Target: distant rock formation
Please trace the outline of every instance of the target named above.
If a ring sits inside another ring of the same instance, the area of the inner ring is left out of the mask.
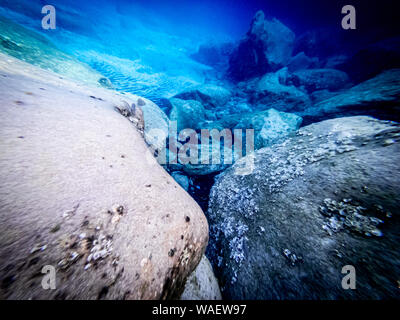
[[[251,26],[245,37],[231,55],[229,63],[229,68],[228,73],[235,80],[240,81],[248,79],[253,77],[262,75],[269,71],[275,71],[284,66],[288,63],[292,55],[293,47],[295,39],[295,35],[291,30],[276,19],[269,20],[265,19],[263,11],[258,11],[253,19]]]
[[[371,79],[361,83],[351,88],[327,97],[327,99],[323,99],[311,107],[298,114],[303,116],[306,123],[314,122],[336,117],[355,115],[369,115],[386,120],[400,120],[400,107],[399,103],[400,97],[400,68],[386,71]]]
[[[386,70],[396,68],[400,68],[400,37],[386,39],[375,43],[374,43],[362,48],[347,60],[337,67],[346,71],[356,83],[362,82],[371,78]]]

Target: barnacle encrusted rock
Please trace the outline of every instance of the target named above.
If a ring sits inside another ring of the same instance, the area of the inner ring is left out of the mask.
[[[210,226],[210,238],[209,255],[219,278],[224,297],[239,299],[325,299],[348,298],[356,299],[400,297],[397,281],[400,268],[399,240],[400,176],[400,125],[394,122],[377,120],[370,117],[360,116],[328,120],[303,127],[293,136],[281,144],[258,150],[254,155],[254,170],[248,175],[236,175],[237,168],[243,166],[247,157],[242,158],[216,178],[216,182],[211,191],[208,214]],[[353,265],[357,273],[357,290],[343,290],[341,284],[344,275],[340,272],[345,265]]]
[[[128,94],[122,95],[106,89],[86,87],[0,53],[0,266],[1,274],[0,299],[156,299],[179,298],[183,291],[186,278],[193,272],[203,255],[208,239],[208,225],[202,210],[190,197],[154,159],[141,135],[142,126],[134,125],[115,110],[115,106],[136,115],[131,106],[135,104],[137,110],[150,106],[149,100]],[[42,286],[42,268],[48,264],[56,269],[56,290],[45,290]],[[168,255],[172,248],[175,254]]]

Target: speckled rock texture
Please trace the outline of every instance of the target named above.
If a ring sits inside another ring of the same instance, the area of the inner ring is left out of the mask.
[[[209,261],[204,255],[196,269],[188,278],[185,287],[185,289],[181,297],[181,300],[220,300],[222,299],[220,290],[217,279],[216,279],[211,265]]]
[[[0,241],[1,299],[167,299],[180,297],[186,280],[200,261],[208,241],[208,225],[202,210],[154,159],[142,137],[142,120],[135,117],[144,115],[139,108],[150,101],[133,95],[122,95],[110,90],[86,87],[0,53]],[[40,272],[45,264],[56,268],[56,290],[43,290],[41,283],[44,275]]]
[[[400,298],[399,284],[400,258],[398,247],[399,240],[400,174],[400,125],[394,122],[380,121],[370,117],[360,116],[328,120],[301,128],[298,133],[281,144],[258,150],[252,156],[254,160],[254,171],[247,176],[235,175],[235,168],[245,161],[245,156],[217,177],[211,192],[208,214],[211,234],[209,253],[221,286],[223,298],[246,299],[365,299]],[[341,272],[344,265],[354,265],[356,272],[356,290],[344,290],[341,285],[344,276]]]

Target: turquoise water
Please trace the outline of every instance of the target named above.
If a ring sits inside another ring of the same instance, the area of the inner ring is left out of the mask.
[[[298,35],[311,28],[330,26],[339,26],[340,16],[340,5],[336,3],[322,3],[318,1],[212,1],[185,1],[181,0],[165,1],[154,0],[148,1],[105,1],[87,2],[72,0],[56,0],[51,2],[57,9],[57,30],[42,30],[40,22],[42,18],[41,9],[45,1],[2,0],[0,6],[0,15],[42,34],[61,50],[72,55],[109,78],[117,90],[132,92],[146,97],[162,104],[162,98],[169,98],[191,86],[209,81],[214,82],[226,82],[225,78],[215,77],[212,68],[191,58],[201,44],[231,42],[241,39],[248,29],[252,18],[257,10],[263,9],[268,17],[277,17]],[[389,10],[384,11],[374,10],[377,4],[369,4],[370,10],[364,10],[364,15],[359,18],[359,22],[364,27],[361,33],[370,35],[367,23],[375,11],[374,19],[384,30],[385,34],[395,33],[390,23],[396,20],[394,13],[388,15]],[[351,36],[349,42],[355,41]]]

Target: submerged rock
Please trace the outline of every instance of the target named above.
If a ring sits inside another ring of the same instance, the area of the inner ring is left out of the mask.
[[[221,131],[224,129],[230,129],[234,133],[233,129],[242,129],[242,134],[246,133],[246,129],[254,129],[254,147],[257,149],[279,142],[288,136],[291,132],[295,132],[300,126],[302,122],[302,118],[292,113],[281,112],[272,108],[264,111],[251,112],[240,114],[235,114],[227,116],[217,121],[210,121],[201,124],[202,128],[210,130],[214,129]]]
[[[315,67],[318,65],[319,59],[315,57],[311,58],[304,54],[304,52],[300,52],[295,56],[290,59],[287,66],[289,71],[292,72],[300,70],[302,70]]]
[[[221,131],[224,129],[230,129],[234,133],[233,129],[242,129],[242,134],[245,134],[246,129],[254,129],[254,142],[255,150],[278,142],[287,137],[291,132],[295,132],[300,126],[303,118],[292,113],[281,112],[271,108],[271,109],[260,111],[229,115],[217,121],[210,121],[201,124],[202,128],[210,130],[214,129]]]
[[[174,96],[174,98],[178,98],[184,100],[195,100],[201,102],[206,109],[212,109],[219,106],[223,107],[229,100],[232,94],[229,90],[222,87],[210,84],[203,84],[205,85],[200,85],[192,88],[188,91],[182,92]]]
[[[208,65],[212,66],[218,70],[224,70],[228,65],[229,57],[232,52],[234,48],[234,43],[221,43],[223,44],[215,43],[211,43],[209,44],[204,44],[200,46],[197,52],[191,55],[193,59],[202,63]]]
[[[135,105],[140,106],[141,110],[143,110],[144,124],[144,134],[145,140],[152,148],[154,150],[159,154],[166,152],[166,140],[168,136],[169,131],[169,120],[167,116],[156,104],[149,100],[144,98],[137,98]]]
[[[220,290],[217,279],[216,279],[211,265],[209,261],[204,254],[199,264],[195,270],[188,278],[185,287],[184,291],[181,297],[181,300],[220,300],[222,299]]]
[[[218,176],[211,191],[208,214],[211,238],[208,250],[220,281],[224,297],[232,299],[375,299],[400,298],[397,279],[400,268],[398,245],[399,218],[397,213],[400,205],[400,165],[398,160],[400,155],[400,124],[393,122],[381,121],[368,117],[351,117],[323,121],[300,129],[297,135],[280,144],[258,150],[252,156],[254,160],[254,171],[246,176],[235,175],[235,170],[247,157],[240,159],[230,168]],[[342,267],[352,265],[356,270],[356,290],[343,290],[342,285]]]
[[[243,40],[239,43],[238,47],[232,54],[230,58],[228,74],[236,80],[240,81],[261,75],[269,71],[275,71],[284,66],[288,63],[291,57],[295,38],[295,34],[291,30],[276,19],[269,20],[265,19],[263,11],[258,11],[253,19],[250,29]]]
[[[262,77],[249,82],[246,85],[245,90],[250,96],[250,100],[253,104],[258,105],[258,108],[274,108],[281,111],[285,111],[289,112],[294,111],[300,111],[305,109],[311,105],[311,102],[308,94],[290,84],[286,85],[288,76],[286,68],[274,73],[267,73]]]
[[[302,118],[294,114],[282,112],[272,109],[268,110],[243,116],[239,123],[235,127],[236,130],[237,128],[244,129],[254,129],[255,139],[255,149],[259,149],[281,141],[288,136],[292,132],[294,132],[301,126]]]
[[[182,130],[187,128],[194,129],[200,129],[199,123],[204,121],[206,117],[205,110],[203,106],[199,101],[193,100],[184,100],[176,98],[172,98],[170,101],[172,108],[169,117],[171,121],[177,121],[177,129],[179,133]]]
[[[347,72],[356,83],[358,83],[370,79],[385,70],[396,68],[400,68],[400,37],[389,38],[370,45],[360,50],[351,57],[337,67]]]
[[[307,70],[300,70],[293,73],[288,76],[287,82],[296,86],[297,87],[303,87],[309,92],[320,90],[326,90],[335,91],[343,88],[349,84],[349,77],[345,72],[333,69],[309,69]]]
[[[198,154],[197,163],[191,163],[191,162],[183,164],[182,170],[190,176],[203,175],[207,175],[223,171],[227,168],[232,165],[237,158],[234,152],[231,147],[225,147],[221,142],[211,143],[207,144],[198,144]]]
[[[190,183],[189,182],[189,178],[185,175],[177,171],[173,172],[172,171],[171,175],[178,184],[186,191],[188,191]]]
[[[183,291],[186,279],[194,270],[203,255],[208,239],[208,226],[205,216],[192,198],[184,192],[151,155],[141,135],[129,121],[113,108],[117,105],[138,103],[139,97],[98,88],[88,88],[66,80],[54,74],[0,53],[0,102],[2,106],[0,121],[0,204],[0,263],[2,285],[0,289],[0,299],[156,299],[179,298]],[[56,274],[56,290],[44,290],[41,283],[44,276],[41,269],[45,266],[54,266]],[[146,105],[140,106],[145,109],[150,103],[142,98]]]
[[[293,53],[296,54],[302,52],[309,57],[318,57],[321,61],[333,55],[341,55],[347,53],[352,47],[357,45],[351,35],[341,32],[334,28],[320,28],[307,31],[295,38]]]
[[[349,115],[371,115],[381,119],[400,120],[399,112],[400,102],[400,68],[386,71],[372,79],[368,80],[330,98],[321,101],[317,103],[312,107],[299,114],[303,117],[306,123],[322,120],[333,117],[337,117]]]

